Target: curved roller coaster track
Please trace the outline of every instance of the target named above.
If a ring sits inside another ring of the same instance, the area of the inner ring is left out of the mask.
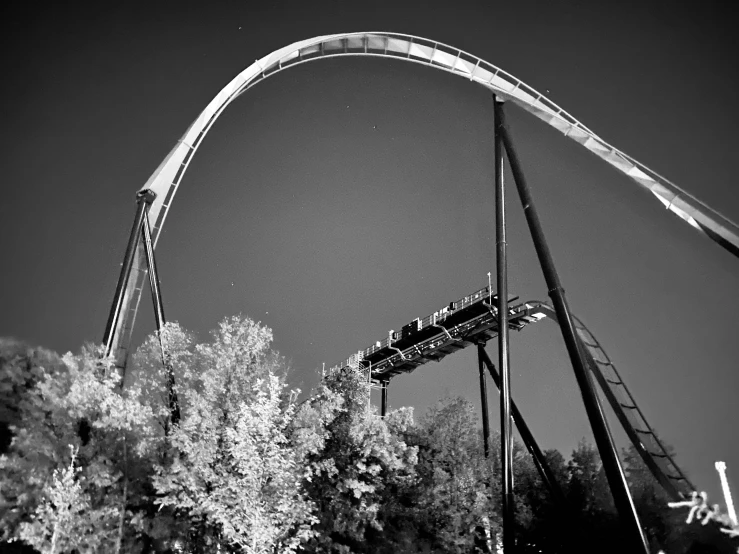
[[[581,347],[591,371],[616,416],[647,466],[668,494],[675,500],[686,498],[696,489],[677,465],[669,451],[663,445],[645,417],[615,366],[600,343],[579,318],[573,315],[572,317]],[[530,303],[542,313],[553,321],[558,322],[556,311],[548,304],[539,300]]]
[[[332,367],[329,371],[340,371],[345,368],[361,369],[368,372],[368,378],[385,392],[388,381],[399,374],[408,373],[431,361],[441,361],[444,357],[469,346],[484,344],[498,335],[498,318],[495,292],[486,287],[451,303],[423,318],[418,318],[403,326],[400,331],[391,330],[386,337],[351,355],[343,362]],[[612,361],[594,335],[579,318],[573,315],[576,332],[589,369],[633,445],[648,468],[671,498],[676,501],[686,498],[696,489],[676,463],[648,422]],[[557,313],[550,304],[538,300],[516,303],[517,297],[512,296],[507,320],[509,329],[520,331],[530,324],[547,319],[558,323]],[[383,395],[382,412],[386,407],[386,395]]]
[[[291,67],[319,59],[349,56],[367,56],[406,60],[457,75],[486,88],[526,110],[580,144],[613,166],[639,185],[649,191],[670,211],[739,257],[739,227],[670,181],[606,142],[562,108],[512,75],[478,57],[448,45],[419,37],[394,33],[360,32],[322,36],[294,43],[257,60],[238,75],[219,92],[195,120],[141,189],[157,194],[148,210],[153,244],[155,248],[177,190],[194,155],[212,126],[228,105],[250,88],[270,76]],[[125,364],[130,338],[146,275],[143,248],[138,246],[132,269],[132,277],[125,288],[120,320],[109,326],[107,337],[120,365]]]
[[[231,103],[254,85],[285,69],[315,60],[352,56],[366,56],[404,60],[457,75],[491,91],[496,101],[496,145],[496,187],[501,186],[502,143],[507,154],[526,211],[530,206],[524,197],[529,194],[506,127],[500,102],[508,101],[529,112],[608,163],[657,198],[665,208],[739,258],[739,227],[658,173],[606,142],[565,110],[517,78],[481,58],[445,44],[415,36],[382,32],[361,32],[321,36],[287,45],[252,63],[223,87],[194,121],[138,193],[138,207],[104,337],[106,352],[124,372],[133,328],[147,274],[154,299],[157,328],[161,328],[164,318],[153,252],[178,189],[193,158],[214,123]],[[372,378],[384,384],[383,400],[391,377],[475,343],[480,357],[481,386],[483,390],[482,369],[484,362],[495,380],[497,374],[482,346],[488,339],[548,317],[560,323],[596,438],[610,434],[604,421],[597,432],[593,414],[600,409],[588,375],[592,375],[645,463],[672,498],[680,500],[695,489],[653,432],[604,349],[579,319],[570,315],[547,246],[536,246],[556,310],[541,301],[513,304],[509,309],[506,288],[500,285],[501,299],[496,298],[488,286],[423,319],[415,321],[355,355],[339,367],[350,365],[367,367]],[[170,403],[173,422],[180,418],[172,372],[169,367]],[[532,209],[526,212],[532,235],[544,234]],[[619,479],[620,466],[606,468],[612,488]],[[635,511],[627,492],[618,512]],[[535,458],[542,457],[532,438],[526,443]],[[525,425],[514,404],[513,417],[521,430]],[[619,488],[626,487],[621,473]],[[552,265],[548,278],[546,264]],[[504,371],[503,390],[507,385]]]

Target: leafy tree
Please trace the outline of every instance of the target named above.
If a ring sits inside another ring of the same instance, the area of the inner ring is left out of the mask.
[[[45,498],[36,509],[31,521],[21,523],[19,527],[19,538],[45,554],[55,554],[75,549],[82,551],[94,551],[115,541],[115,530],[108,522],[117,515],[115,506],[100,506],[94,509],[91,504],[89,495],[85,493],[77,477],[79,470],[75,465],[77,449],[71,449],[72,454],[69,466],[62,471],[55,470],[52,481],[45,487]],[[107,529],[108,533],[101,533],[101,529]]]
[[[471,404],[465,398],[443,398],[428,410],[421,422],[425,444],[420,450],[418,472],[421,478],[418,508],[421,535],[429,538],[433,549],[446,552],[474,552],[477,531],[487,528],[493,537],[499,534],[500,520],[497,510],[500,500],[499,480],[494,478],[492,461],[485,458],[477,426],[478,418]]]
[[[162,362],[162,345],[166,351],[167,361],[175,375],[175,387],[178,391],[178,401],[181,408],[187,400],[186,392],[190,387],[197,386],[195,375],[195,337],[176,322],[168,322],[159,333],[153,333],[147,337],[134,354],[127,376],[126,381],[135,385],[140,391],[140,401],[152,412],[153,424],[160,430],[154,435],[160,439],[169,432],[171,415],[170,413],[167,369]]]
[[[160,333],[168,364],[174,369],[181,420],[171,420],[167,376],[157,333],[147,338],[136,353],[124,385],[109,360],[100,360],[101,349],[87,346],[77,355],[59,355],[0,338],[0,428],[7,438],[0,464],[0,538],[21,541],[43,552],[184,552],[292,552],[341,553],[490,552],[500,537],[500,441],[494,438],[489,459],[484,457],[478,419],[470,403],[461,398],[443,398],[416,423],[411,409],[395,410],[382,419],[370,407],[365,373],[353,369],[329,374],[306,400],[297,403],[298,392],[286,390],[287,362],[271,348],[272,330],[244,316],[224,318],[207,342],[198,344],[193,335],[171,323]],[[517,549],[521,552],[623,551],[622,535],[597,450],[583,439],[567,462],[557,450],[544,453],[571,506],[569,512],[553,502],[528,453],[514,440],[514,485]],[[685,512],[666,508],[667,499],[632,447],[623,452],[625,471],[652,549],[677,554],[731,546],[716,526],[684,525]]]
[[[283,551],[292,551],[311,535],[310,526],[314,520],[311,503],[306,499],[302,486],[305,449],[295,449],[288,435],[296,411],[295,400],[298,391],[285,396],[284,378],[288,368],[283,359],[269,348],[272,340],[271,330],[246,317],[225,318],[212,334],[212,342],[193,346],[191,338],[179,328],[172,326],[164,336],[176,376],[182,416],[181,423],[167,431],[168,408],[162,370],[154,363],[156,346],[153,340],[146,343],[139,359],[139,369],[154,375],[146,394],[161,428],[168,432],[166,454],[156,466],[153,483],[157,496],[155,502],[170,517],[189,520],[190,526],[184,534],[169,536],[170,543],[183,545],[186,550],[217,549],[255,553],[271,551],[276,547]]]
[[[201,434],[192,432],[201,422],[186,418],[182,427],[173,432],[172,443],[179,455],[171,464],[161,469],[155,479],[155,486],[160,495],[156,503],[185,513],[217,529],[216,544],[233,545],[243,552],[252,553],[272,552],[275,547],[281,552],[294,552],[301,542],[311,536],[310,525],[315,522],[311,505],[301,487],[303,475],[302,460],[290,446],[286,431],[294,416],[295,406],[291,401],[285,409],[281,407],[283,387],[277,376],[271,375],[266,381],[258,380],[253,384],[254,400],[250,403],[243,403],[234,415],[233,424],[222,429],[224,436],[216,439],[220,444],[203,445]]]
[[[630,445],[622,451],[622,458],[626,475],[633,501],[650,546],[654,550],[665,548],[667,541],[670,527],[669,520],[674,518],[673,514],[666,507],[670,498],[651,473],[634,446]]]
[[[61,359],[63,363],[51,370],[39,365],[34,376],[35,383],[20,406],[21,422],[10,427],[14,435],[8,454],[0,458],[0,469],[3,475],[2,502],[12,507],[2,515],[2,527],[9,537],[20,538],[20,522],[39,521],[38,506],[46,506],[44,514],[50,514],[48,507],[60,493],[59,484],[67,481],[55,481],[54,470],[66,464],[66,453],[71,444],[79,454],[79,475],[75,485],[80,487],[79,499],[85,513],[79,517],[94,523],[85,533],[74,531],[74,518],[59,520],[56,524],[55,536],[70,536],[79,541],[78,548],[118,551],[125,531],[120,523],[122,518],[135,519],[126,509],[125,490],[126,456],[121,456],[126,434],[145,435],[147,415],[136,400],[136,393],[121,395],[118,389],[119,377],[106,363],[101,363],[97,349],[85,347],[79,356],[66,355]],[[63,529],[64,521],[73,526],[71,531]],[[28,538],[33,529],[24,526]]]
[[[573,511],[567,500],[563,506],[544,486],[538,473],[533,465],[533,460],[527,458],[523,468],[517,471],[523,474],[516,478],[514,491],[520,502],[525,502],[531,514],[528,525],[518,525],[517,534],[520,552],[547,552],[551,553],[571,551],[574,525],[572,521]],[[556,482],[566,497],[569,478],[567,463],[560,452],[552,449],[544,452],[544,456]]]
[[[46,479],[57,466],[57,458],[48,456],[52,436],[33,446],[34,437],[29,438],[25,428],[30,427],[40,431],[45,412],[45,405],[38,397],[35,388],[39,381],[66,369],[60,357],[47,350],[31,348],[21,342],[11,339],[0,339],[0,424],[3,436],[3,454],[0,458],[0,475],[2,479],[0,490],[0,540],[8,540],[15,536],[20,521],[34,510],[41,496]],[[12,453],[12,443],[25,445],[28,456],[15,458]]]
[[[572,453],[568,466],[569,479],[568,488],[568,499],[577,510],[589,517],[594,517],[610,508],[610,491],[597,449],[583,438]]]
[[[375,552],[381,539],[382,521],[379,515],[388,491],[403,486],[415,478],[416,449],[409,446],[399,438],[399,433],[412,423],[412,417],[405,411],[390,416],[384,420],[368,409],[366,378],[361,371],[348,369],[344,372],[331,374],[324,380],[321,391],[311,403],[314,410],[325,413],[324,402],[333,410],[333,417],[326,418],[326,432],[323,438],[323,447],[308,457],[310,473],[306,488],[317,509],[318,523],[315,528],[318,534],[306,545],[306,550],[314,552]],[[342,399],[339,407],[335,401],[336,395]]]
[[[21,421],[23,416],[22,412],[29,402],[33,402],[33,395],[32,391],[37,382],[47,373],[52,374],[63,368],[64,364],[57,354],[48,350],[40,348],[33,348],[18,340],[0,337],[0,454],[5,453],[10,446],[13,436],[10,426],[17,426]]]

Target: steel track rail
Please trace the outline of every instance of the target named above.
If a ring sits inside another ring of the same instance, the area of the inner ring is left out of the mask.
[[[256,61],[240,73],[219,92],[194,121],[143,187],[156,193],[157,197],[150,207],[153,240],[156,245],[176,192],[195,153],[213,124],[229,104],[254,85],[268,77],[290,67],[318,59],[347,56],[370,56],[405,60],[454,74],[481,85],[533,114],[612,165],[642,187],[647,189],[670,211],[739,257],[739,227],[670,181],[606,142],[567,112],[543,95],[510,74],[478,57],[446,44],[415,36],[382,32],[360,32],[321,36],[297,42],[282,48]],[[114,336],[113,350],[120,364],[124,365],[146,273],[142,252],[138,251],[124,299],[123,309]]]
[[[573,315],[573,320],[581,347],[587,360],[589,367],[625,432],[649,470],[672,499],[676,501],[688,498],[693,491],[697,490],[677,464],[672,456],[659,439],[656,433],[650,425],[612,362],[601,345],[580,319]],[[558,322],[553,308],[547,303],[540,301],[526,302],[535,307],[551,320]]]

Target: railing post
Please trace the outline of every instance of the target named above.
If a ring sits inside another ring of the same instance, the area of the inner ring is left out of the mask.
[[[388,390],[389,380],[382,380],[381,383],[381,417],[385,417],[387,411],[388,395]]]

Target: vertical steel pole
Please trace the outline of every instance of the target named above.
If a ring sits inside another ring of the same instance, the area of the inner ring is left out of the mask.
[[[147,209],[142,222],[142,231],[147,262],[150,286],[154,308],[157,331],[160,345],[162,360],[167,376],[168,399],[171,423],[175,426],[180,420],[180,411],[175,386],[174,370],[164,342],[163,329],[166,324],[155,257]]]
[[[505,123],[503,110],[499,109],[499,128],[535,248],[556,314],[579,387],[616,506],[630,543],[631,551],[649,553],[648,546],[636,512],[607,422],[584,359],[578,347],[578,342],[567,302],[536,210],[510,135],[510,131]]]
[[[387,411],[388,391],[388,387],[389,381],[384,379],[381,383],[381,417],[385,417]]]
[[[508,321],[507,263],[506,234],[503,145],[501,132],[502,118],[502,102],[494,94],[494,141],[495,165],[496,234],[497,297],[498,319],[498,341],[499,363],[502,375],[500,408],[501,412],[501,435],[503,522],[503,548],[506,554],[512,553],[515,549],[514,527],[515,523],[513,485],[511,404]]]
[[[116,288],[111,309],[104,333],[103,342],[105,349],[104,354],[105,358],[111,355],[112,345],[116,332],[125,293],[133,264],[141,233],[142,223],[147,206],[152,203],[156,195],[151,191],[147,190],[137,193],[137,207],[134,221],[126,248],[124,258]]]
[[[555,503],[562,507],[567,507],[567,502],[563,492],[549,466],[543,453],[539,447],[530,429],[526,423],[515,402],[511,399],[511,408],[513,419],[524,443],[533,459],[542,481],[549,491]],[[501,390],[501,381],[499,373],[490,359],[483,345],[478,343],[478,357],[482,364],[486,366],[496,386]]]
[[[488,405],[486,383],[484,372],[484,363],[479,350],[483,348],[482,344],[478,344],[478,364],[480,384],[482,411],[483,432],[484,450],[485,457],[489,458],[489,420]]]

